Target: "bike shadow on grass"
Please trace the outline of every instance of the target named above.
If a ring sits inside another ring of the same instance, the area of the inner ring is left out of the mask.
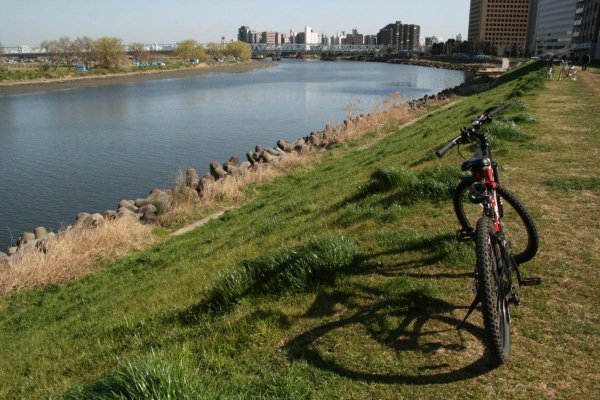
[[[455,328],[461,321],[453,316],[455,310],[464,309],[437,298],[420,289],[416,289],[400,294],[391,296],[365,307],[355,307],[361,301],[355,299],[355,292],[320,292],[304,318],[331,318],[344,309],[344,317],[321,324],[298,335],[286,343],[285,349],[292,360],[304,361],[321,370],[331,372],[348,379],[369,383],[418,385],[445,384],[467,380],[483,375],[496,368],[483,344],[485,333],[483,328],[467,322],[460,332]]]

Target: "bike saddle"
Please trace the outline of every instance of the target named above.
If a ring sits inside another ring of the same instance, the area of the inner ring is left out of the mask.
[[[480,153],[476,153],[474,157],[466,161],[461,164],[461,171],[467,171],[473,169],[482,169],[483,167],[487,167],[491,166],[491,160],[487,157],[483,157]]]

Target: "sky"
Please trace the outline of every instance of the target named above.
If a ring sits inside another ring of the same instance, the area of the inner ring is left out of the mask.
[[[305,26],[310,26],[316,31],[331,36],[340,31],[350,32],[355,28],[362,34],[375,34],[385,25],[399,20],[403,23],[421,25],[421,38],[434,35],[446,39],[462,34],[466,39],[470,0],[302,0],[298,1],[264,0],[113,0],[90,1],[83,0],[0,0],[0,43],[7,47],[23,45],[36,46],[45,40],[53,40],[65,36],[75,39],[86,35],[94,39],[106,36],[118,37],[125,43],[139,42],[146,43],[174,43],[187,39],[194,39],[202,43],[220,41],[223,36],[227,40],[236,39],[238,28],[243,25],[258,31],[276,31],[288,34],[291,28],[296,32],[303,31]]]

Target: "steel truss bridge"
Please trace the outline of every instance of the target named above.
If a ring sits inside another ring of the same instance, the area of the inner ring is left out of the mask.
[[[284,44],[278,45],[259,43],[261,44],[251,44],[253,54],[288,53],[301,53],[324,54],[330,53],[341,54],[354,54],[361,53],[370,54],[379,52],[386,46],[378,45],[334,45],[312,44]]]

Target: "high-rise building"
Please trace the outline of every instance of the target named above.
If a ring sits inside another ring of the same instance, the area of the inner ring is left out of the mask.
[[[377,37],[378,44],[383,45],[399,48],[401,41],[402,25],[401,21],[397,21],[394,23],[389,24],[380,30]]]
[[[439,39],[435,36],[431,36],[433,37],[425,37],[424,48],[425,46],[425,51],[429,51],[432,49],[433,45],[439,43]]]
[[[260,43],[262,43],[270,45],[274,45],[281,44],[281,34],[276,32],[262,32],[261,37]]]
[[[477,43],[488,43],[495,46],[499,55],[511,52],[524,53],[527,46],[527,38],[532,0],[471,0],[469,22],[469,27],[468,40]]]
[[[330,45],[339,45],[343,44],[347,36],[346,32],[342,31],[340,32],[339,32],[335,35],[331,37]]]
[[[420,39],[420,26],[411,24],[409,25],[402,25],[402,29],[401,42],[400,50],[407,51],[419,51]]]
[[[343,44],[354,45],[363,45],[364,43],[364,35],[359,33],[358,33],[357,29],[353,29],[352,34],[346,35],[348,36],[344,39],[342,41]]]
[[[246,42],[250,42],[250,27],[246,26],[243,26],[239,28],[238,33],[238,41]]]
[[[375,35],[365,35],[364,38],[364,44],[367,45],[377,45],[377,36]]]
[[[419,51],[420,35],[420,26],[412,24],[402,24],[400,20],[396,22],[388,25],[380,30],[377,36],[377,43],[380,45],[386,45],[402,51]]]
[[[572,40],[572,53],[577,57],[587,54],[594,60],[600,59],[600,46],[599,42],[600,24],[600,0],[577,0],[573,27]]]
[[[305,41],[304,43],[309,45],[312,44],[320,44],[321,42],[321,35],[313,30],[311,27],[305,27]]]
[[[533,6],[532,13],[532,19],[533,33],[529,40],[531,41],[529,47],[536,55],[543,56],[549,55],[560,56],[568,54],[571,44],[575,11],[578,0],[537,0]]]

